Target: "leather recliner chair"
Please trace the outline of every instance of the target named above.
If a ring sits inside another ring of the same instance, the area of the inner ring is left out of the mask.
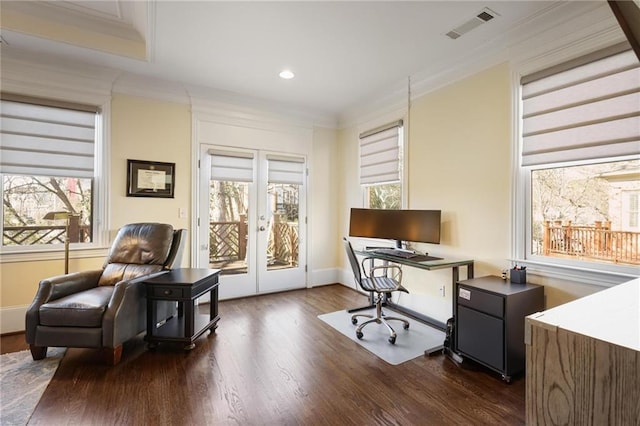
[[[146,305],[144,279],[164,272],[180,262],[186,233],[185,229],[175,230],[171,225],[156,223],[139,223],[126,225],[120,229],[113,243],[102,269],[72,273],[41,280],[36,295],[26,314],[26,339],[34,360],[46,358],[47,347],[102,348],[107,364],[115,365],[121,360],[122,344],[146,329]],[[167,303],[162,314],[166,317],[173,315],[174,306]]]

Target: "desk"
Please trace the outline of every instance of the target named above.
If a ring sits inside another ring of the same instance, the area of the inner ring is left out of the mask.
[[[356,250],[356,253],[364,257],[386,261],[430,271],[442,269],[452,269],[452,291],[459,280],[459,268],[466,265],[467,279],[473,278],[474,270],[474,261],[469,259],[462,259],[442,258],[434,260],[428,260],[420,261],[409,258],[403,258],[365,250]],[[427,323],[436,328],[442,331],[446,331],[446,325],[440,321],[423,314],[414,311],[394,303],[390,300],[386,300],[385,305],[397,311],[408,314]],[[456,298],[452,296],[452,316],[455,311]],[[359,309],[365,309],[370,307],[358,308]]]
[[[172,270],[164,274],[145,280],[147,304],[147,333],[145,337],[150,349],[154,349],[158,342],[179,342],[185,344],[184,350],[192,350],[195,346],[194,341],[206,331],[215,329],[219,320],[218,309],[218,278],[221,270],[215,269],[204,269],[184,268]],[[156,305],[157,301],[178,301],[178,316],[169,319],[159,325],[155,324],[156,312]],[[208,292],[210,293],[210,302],[209,315],[198,314],[195,304],[196,299]]]

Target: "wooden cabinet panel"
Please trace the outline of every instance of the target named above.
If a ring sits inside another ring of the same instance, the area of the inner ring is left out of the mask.
[[[532,323],[530,344],[526,345],[526,417],[528,425],[640,425],[640,352],[559,328],[526,319]]]

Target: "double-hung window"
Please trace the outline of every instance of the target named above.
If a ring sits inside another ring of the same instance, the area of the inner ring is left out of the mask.
[[[403,122],[400,120],[359,134],[360,150],[360,183],[365,189],[365,206],[369,208],[386,209],[402,209],[403,145]]]
[[[635,275],[640,264],[640,235],[638,205],[640,189],[640,64],[633,52],[622,46],[615,46],[582,58],[521,78],[521,142],[519,199],[523,201],[519,216],[526,230],[526,237],[519,258],[539,264],[602,272]]]
[[[2,181],[2,251],[6,253],[54,248],[68,239],[72,245],[88,247],[96,240],[96,162],[100,113],[96,107],[29,98],[3,94],[1,103],[0,154],[0,170]]]

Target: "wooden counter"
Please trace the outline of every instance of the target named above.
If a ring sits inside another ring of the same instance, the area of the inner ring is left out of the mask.
[[[637,425],[640,417],[640,320],[640,278],[542,312],[526,317],[525,337],[526,349],[526,417],[528,425]]]

